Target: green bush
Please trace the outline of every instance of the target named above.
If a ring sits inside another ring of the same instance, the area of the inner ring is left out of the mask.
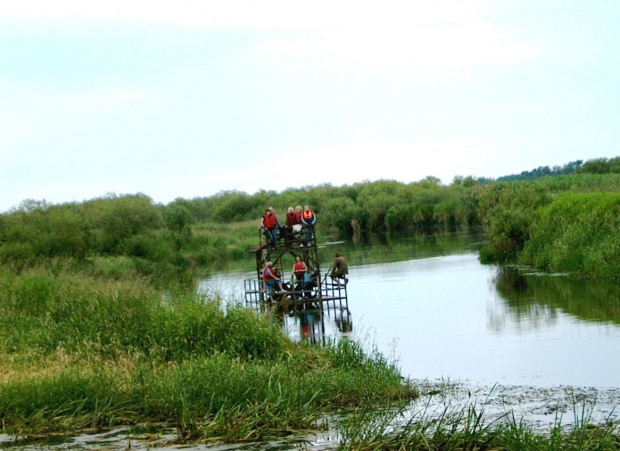
[[[526,245],[520,260],[525,264],[530,264],[545,271],[574,273],[616,280],[620,280],[620,206],[620,193],[572,193],[560,196],[553,203],[543,210],[540,218],[532,228],[531,238]]]

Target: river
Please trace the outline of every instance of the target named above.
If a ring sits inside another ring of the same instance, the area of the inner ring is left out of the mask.
[[[335,250],[348,257],[350,274],[348,298],[353,327],[351,331],[340,332],[332,316],[325,318],[325,335],[333,337],[349,336],[369,346],[376,346],[383,354],[397,360],[404,376],[416,379],[462,381],[477,384],[500,384],[542,387],[559,386],[620,387],[620,294],[616,285],[571,280],[561,275],[544,275],[525,270],[509,270],[479,263],[476,247],[478,236],[459,234],[394,240],[369,244],[339,243],[327,244],[322,250],[322,260],[328,260]],[[204,282],[203,289],[214,289],[241,300],[242,279],[256,277],[256,273],[230,272],[215,275]],[[300,339],[300,320],[287,318],[284,325],[293,339]]]

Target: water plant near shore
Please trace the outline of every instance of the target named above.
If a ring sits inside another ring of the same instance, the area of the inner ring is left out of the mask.
[[[618,233],[620,226],[620,193],[571,193],[561,195],[550,205],[542,211],[540,220],[536,221],[531,234],[531,238],[525,246],[520,258],[522,262],[550,272],[563,272],[618,281],[620,277],[620,240]]]
[[[3,432],[22,436],[144,422],[163,422],[175,425],[182,439],[254,440],[321,426],[319,418],[327,412],[366,404],[381,405],[404,402],[416,396],[415,388],[402,381],[397,368],[378,353],[365,354],[357,343],[344,340],[321,349],[291,342],[273,317],[260,317],[245,308],[233,306],[222,309],[220,301],[191,294],[168,293],[165,297],[144,279],[136,278],[112,281],[74,273],[54,273],[38,268],[16,273],[4,267],[0,272],[0,397],[0,418]]]
[[[574,451],[591,450],[608,451],[620,449],[620,430],[618,425],[611,422],[601,425],[589,424],[587,410],[579,407],[579,403],[575,401],[575,424],[569,427],[562,426],[559,417],[548,433],[536,431],[520,419],[509,413],[492,420],[485,419],[484,410],[474,405],[468,405],[455,409],[448,406],[438,413],[430,416],[424,408],[414,413],[409,408],[393,410],[362,409],[339,424],[340,443],[338,449],[359,451],[380,450],[415,450],[432,451],[491,450]]]

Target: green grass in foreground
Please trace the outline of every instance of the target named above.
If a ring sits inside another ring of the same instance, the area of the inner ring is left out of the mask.
[[[364,354],[357,343],[343,341],[325,348],[315,348],[289,341],[277,323],[268,317],[260,318],[252,311],[236,307],[222,309],[218,300],[210,301],[194,295],[163,295],[141,279],[109,281],[72,273],[51,273],[41,269],[33,269],[17,274],[4,268],[0,273],[0,429],[4,433],[29,436],[142,422],[175,424],[182,439],[256,440],[320,426],[319,418],[327,413],[356,406],[402,404],[416,396],[414,388],[403,383],[397,369],[378,353]]]

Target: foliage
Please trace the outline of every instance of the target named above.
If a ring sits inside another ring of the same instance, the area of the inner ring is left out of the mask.
[[[155,280],[183,277],[190,279],[199,272],[231,261],[245,258],[248,250],[258,245],[257,226],[266,206],[273,206],[282,224],[287,207],[310,205],[317,215],[317,233],[320,238],[353,237],[353,224],[360,225],[363,235],[411,232],[431,233],[483,226],[488,234],[489,241],[481,250],[481,261],[504,264],[524,261],[543,269],[552,268],[543,255],[535,257],[536,247],[530,245],[527,256],[521,256],[539,219],[542,209],[563,193],[620,193],[620,158],[570,162],[563,167],[535,169],[516,177],[502,177],[499,181],[459,176],[447,187],[433,177],[407,184],[392,180],[369,181],[337,187],[327,184],[288,189],[280,193],[262,190],[251,195],[240,191],[224,191],[209,197],[176,200],[168,205],[158,205],[143,194],[117,196],[113,194],[81,203],[52,205],[44,201],[26,200],[18,209],[0,216],[0,263],[23,269],[57,258],[73,259],[100,272],[107,268],[115,278],[120,268],[150,276]],[[599,270],[593,260],[575,260],[571,266],[571,272],[609,277],[612,269]],[[101,257],[109,257],[113,264],[101,264]]]
[[[620,193],[571,193],[560,196],[550,205],[542,211],[540,218],[532,229],[532,238],[527,242],[520,262],[533,265],[546,271],[576,273],[584,275],[594,275],[608,279],[619,280],[620,266]]]
[[[615,158],[609,159],[603,158],[590,160],[585,163],[579,170],[579,172],[584,173],[602,174],[609,173],[620,173],[620,156]]]
[[[349,342],[316,348],[290,342],[273,316],[259,317],[254,311],[181,291],[161,293],[140,277],[113,281],[61,270],[55,273],[42,268],[33,268],[17,273],[6,268],[0,270],[0,363],[0,422],[2,432],[19,435],[64,432],[86,427],[107,427],[119,424],[161,421],[175,425],[182,439],[218,438],[228,441],[254,440],[318,426],[318,420],[325,412],[351,406],[404,403],[416,396],[416,391],[402,380],[396,368],[377,353],[365,354],[358,343]]]
[[[517,175],[515,174],[498,178],[497,181],[508,181],[531,180],[548,176],[554,177],[569,174],[583,170],[584,166],[582,166],[583,162],[582,160],[575,160],[577,161],[570,162],[562,167],[558,166],[551,168],[548,166],[542,166],[530,171],[524,171]],[[587,170],[583,172],[592,172]]]
[[[481,257],[482,261],[503,263],[514,262],[528,240],[530,224],[534,221],[538,213],[538,209],[551,201],[548,191],[537,185],[525,182],[519,183],[499,184],[494,187],[494,201],[489,204],[486,223],[489,238],[489,242],[481,251]]]

